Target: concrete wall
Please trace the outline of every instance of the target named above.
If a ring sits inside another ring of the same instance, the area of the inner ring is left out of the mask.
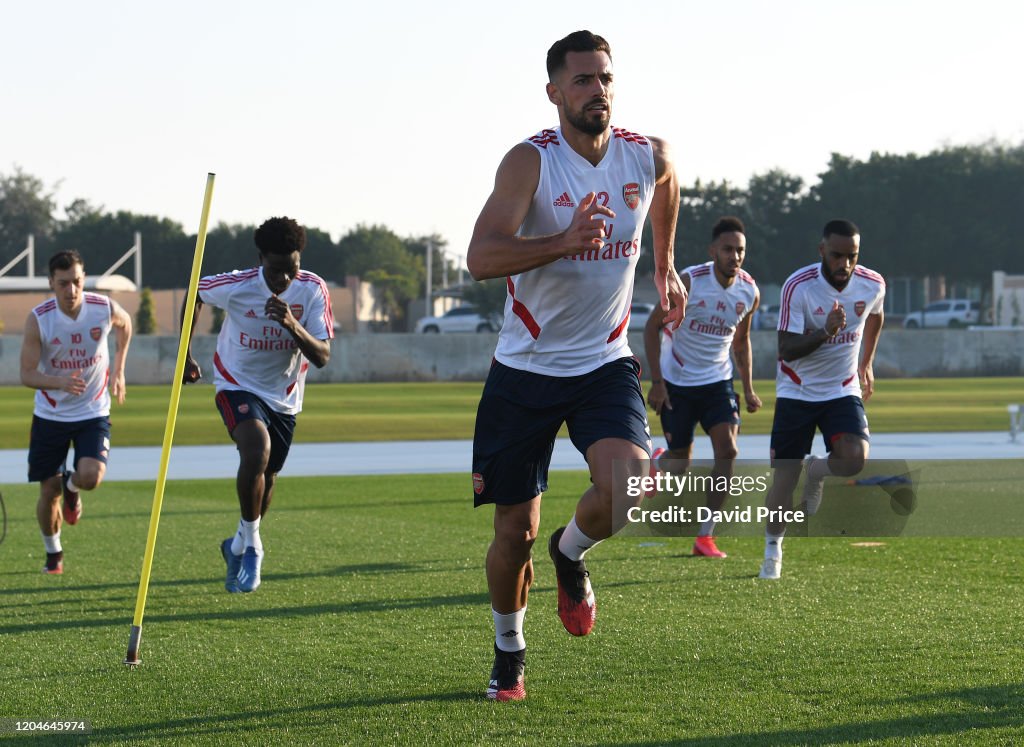
[[[310,369],[309,381],[348,382],[377,381],[437,381],[484,380],[498,335],[492,334],[433,335],[395,334],[340,335],[334,341],[330,363],[324,370]],[[948,376],[1024,376],[1024,330],[892,330],[883,332],[874,369],[877,377]],[[176,337],[137,336],[131,344],[126,373],[129,384],[153,384],[169,382],[173,373],[178,342]],[[775,378],[776,334],[771,331],[752,332],[756,378]],[[0,385],[19,384],[20,336],[0,336]],[[207,380],[211,380],[215,337],[199,336],[192,347]],[[631,346],[645,364],[641,334],[630,334]]]

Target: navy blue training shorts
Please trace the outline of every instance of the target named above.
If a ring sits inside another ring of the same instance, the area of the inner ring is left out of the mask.
[[[696,425],[699,421],[706,434],[713,426],[723,423],[740,426],[739,400],[731,379],[698,386],[677,386],[666,380],[665,383],[672,409],[663,406],[660,417],[663,431],[670,450],[689,448],[693,441]]]
[[[278,412],[270,408],[265,401],[250,392],[238,390],[222,390],[216,394],[216,403],[229,434],[233,433],[234,429],[240,422],[250,419],[259,419],[266,427],[270,437],[270,452],[267,471],[273,473],[279,472],[285,463],[292,442],[296,420],[296,416]]]
[[[610,362],[587,374],[567,377],[557,377],[517,370],[494,361],[485,384],[476,419],[473,452],[474,506],[492,503],[511,505],[526,502],[547,490],[548,470],[555,439],[563,422],[567,423],[570,437],[575,447],[585,456],[587,449],[597,441],[608,438],[624,439],[636,444],[650,454],[651,444],[645,405],[639,380],[640,366],[635,358],[627,357]]]
[[[833,443],[846,433],[858,436],[866,441],[870,441],[868,422],[861,397],[850,395],[845,397],[819,402],[806,401],[788,398],[777,398],[770,442],[772,459],[802,459],[811,452],[816,427],[821,431],[827,451],[831,452]]]
[[[108,460],[111,428],[109,417],[104,416],[81,421],[64,422],[45,419],[34,415],[32,420],[28,464],[28,482],[41,482],[60,474],[64,470],[70,445],[74,445],[74,468],[83,457],[93,458],[105,464]]]

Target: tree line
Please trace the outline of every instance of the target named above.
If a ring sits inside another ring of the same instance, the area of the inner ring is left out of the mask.
[[[188,282],[196,236],[186,232],[181,224],[166,218],[123,211],[109,211],[81,199],[72,200],[59,218],[54,193],[38,178],[16,167],[10,175],[0,175],[0,263],[24,249],[27,235],[34,235],[37,275],[47,274],[46,259],[59,249],[75,248],[85,257],[90,273],[100,273],[115,262],[131,247],[136,230],[142,234],[144,280],[147,287],[159,289],[184,287]],[[447,241],[439,235],[401,237],[383,225],[359,225],[334,242],[326,231],[308,225],[303,264],[331,282],[344,286],[347,275],[371,282],[378,299],[388,313],[395,328],[403,328],[406,304],[424,293],[427,246],[432,246],[432,287],[441,288],[445,269],[452,278],[457,271],[443,253]],[[208,231],[202,269],[204,275],[254,266],[258,261],[253,236],[256,225],[222,223]]]
[[[724,182],[697,183],[681,189],[680,216],[675,246],[680,265],[704,260],[712,226],[721,214],[735,214],[745,221],[747,229],[748,254],[745,266],[759,281],[781,283],[797,267],[812,262],[823,225],[832,217],[853,220],[862,230],[862,261],[887,277],[939,275],[971,282],[990,282],[993,270],[1024,273],[1024,256],[1016,246],[1017,217],[1024,203],[1024,144],[1013,146],[991,143],[981,145],[946,147],[922,156],[873,153],[866,161],[834,153],[826,169],[812,186],[780,169],[753,176],[744,188]]]
[[[887,276],[942,275],[966,282],[987,282],[993,270],[1024,273],[1024,255],[1015,247],[1018,210],[1024,205],[1024,145],[992,144],[946,146],[924,155],[872,153],[865,161],[836,153],[813,185],[779,168],[752,176],[746,186],[697,180],[682,189],[675,247],[678,268],[704,260],[712,225],[723,214],[737,215],[747,224],[747,269],[763,283],[781,283],[793,269],[812,261],[822,225],[831,218],[846,217],[862,227],[863,262]],[[78,248],[94,272],[107,268],[130,247],[135,230],[143,234],[146,284],[154,288],[181,287],[188,278],[195,239],[177,222],[157,216],[107,210],[81,199],[74,200],[59,217],[54,192],[38,178],[18,168],[0,178],[0,261],[22,249],[27,233],[35,235],[37,272],[45,273],[45,259],[57,248]],[[326,231],[307,226],[308,243],[303,262],[329,281],[342,285],[349,274],[373,283],[379,299],[391,314],[393,329],[403,329],[406,303],[423,293],[427,246],[433,244],[434,289],[441,287],[445,239],[439,235],[401,237],[383,225],[359,225],[334,242]],[[220,224],[209,232],[202,273],[208,274],[256,264],[251,225]],[[472,289],[467,295],[486,307],[503,298],[503,280]],[[638,273],[649,274],[653,269],[649,227],[645,232]]]

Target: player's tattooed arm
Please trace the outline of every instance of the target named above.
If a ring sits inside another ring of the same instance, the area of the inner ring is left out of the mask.
[[[846,327],[846,321],[845,310],[839,305],[837,301],[828,315],[826,319],[824,327],[801,334],[779,330],[778,335],[778,349],[780,359],[784,361],[793,361],[811,354]]]
[[[779,358],[784,361],[793,361],[806,356],[814,352],[831,337],[824,329],[819,329],[804,334],[800,334],[783,331],[778,331],[778,350]]]

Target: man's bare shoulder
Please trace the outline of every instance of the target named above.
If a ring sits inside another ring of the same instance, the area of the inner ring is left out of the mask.
[[[670,144],[662,138],[655,136],[647,136],[652,148],[655,166],[656,179],[660,181],[665,174],[671,172],[674,168],[674,163],[672,151]]]
[[[539,177],[541,156],[537,148],[527,142],[520,142],[511,148],[504,157],[499,167],[499,175],[505,175],[519,177],[534,175]]]
[[[30,334],[37,338],[39,337],[40,331],[38,320],[34,311],[30,311],[27,315],[23,330],[26,336]]]
[[[519,143],[507,152],[498,168],[495,178],[494,194],[505,200],[522,198],[527,199],[533,194],[539,184],[541,167],[540,155],[535,148],[527,143]]]

